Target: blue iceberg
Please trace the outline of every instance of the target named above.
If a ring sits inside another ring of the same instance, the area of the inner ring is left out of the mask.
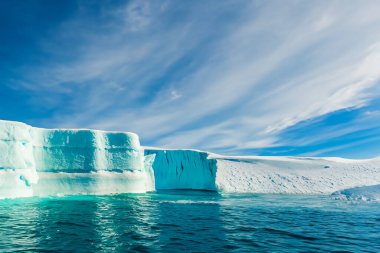
[[[35,128],[20,122],[0,121],[0,198],[9,197],[17,197],[76,194],[107,194],[131,192],[145,192],[154,190],[153,171],[151,167],[153,157],[149,156],[146,164],[143,150],[140,145],[138,136],[134,133],[122,132],[110,132],[95,130],[80,129],[76,130],[64,129],[49,129]]]

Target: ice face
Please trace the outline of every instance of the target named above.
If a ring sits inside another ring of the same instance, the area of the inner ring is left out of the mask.
[[[33,140],[34,154],[37,171],[55,172],[64,171],[76,172],[97,171],[116,171],[116,172],[141,170],[144,165],[144,158],[142,149],[141,149],[137,135],[130,133],[118,133],[93,130],[57,130],[33,128],[31,132]]]
[[[152,164],[152,157],[148,157],[147,163],[137,135],[132,133],[109,132],[94,130],[82,130],[48,129],[34,128],[23,123],[7,121],[0,121],[0,198],[15,197],[24,197],[36,195],[87,194],[99,194],[137,192],[144,192],[154,190],[154,183],[152,168],[148,166]]]
[[[335,191],[359,186],[380,184],[380,159],[356,160],[336,158],[314,158],[292,157],[233,157],[213,156],[217,161],[218,166],[216,182],[218,189],[223,192],[258,193],[280,193],[303,194],[330,194]]]
[[[144,166],[145,172],[148,174],[146,182],[146,190],[149,191],[155,191],[155,177],[153,168],[153,164],[156,156],[155,154],[145,155]]]
[[[212,159],[208,159],[208,153],[191,150],[171,150],[149,149],[145,149],[145,155],[155,154],[156,156],[154,160],[153,167],[155,178],[156,190],[167,189],[185,189],[208,190],[216,191],[216,186],[215,182],[216,178],[216,160]]]
[[[102,195],[109,194],[132,193],[144,193],[153,189],[147,187],[147,182],[152,179],[149,178],[150,174],[143,171],[126,171],[122,172],[104,171],[100,171],[96,172],[82,173],[72,172],[74,173],[66,172],[62,173],[50,172],[38,172],[39,180],[37,184],[33,186],[33,196],[48,196],[55,195],[53,196],[70,195]]]

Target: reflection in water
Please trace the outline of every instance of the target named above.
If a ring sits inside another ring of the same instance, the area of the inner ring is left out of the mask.
[[[115,216],[117,214],[117,210],[114,210],[112,203],[106,199],[99,198],[99,202],[96,202],[96,207],[92,222],[93,222],[93,226],[96,231],[96,235],[93,239],[92,244],[96,245],[97,250],[98,249],[110,251],[116,251],[118,248],[118,234],[116,228],[118,222],[124,222],[122,221],[118,221]]]
[[[191,251],[210,252],[214,251],[218,252],[223,249],[225,236],[222,229],[222,221],[220,215],[220,207],[218,201],[220,197],[217,193],[196,191],[194,192],[172,191],[166,191],[157,196],[157,207],[158,219],[156,228],[160,232],[158,240],[159,248],[164,252],[168,252],[183,251],[187,252]]]
[[[94,223],[97,233],[97,237],[94,241],[98,249],[109,251],[115,251],[124,252],[127,250],[141,250],[148,249],[156,239],[155,231],[150,229],[155,224],[153,208],[149,195],[135,196],[137,195],[120,195],[112,198],[102,197],[104,198],[99,198],[98,207],[95,214]]]
[[[53,198],[33,198],[0,201],[0,252],[24,251],[29,252],[150,252],[185,252],[194,251],[203,252],[244,251],[248,252],[261,251],[292,252],[296,248],[304,251],[323,252],[328,251],[377,252],[380,247],[378,236],[380,229],[380,221],[379,217],[380,203],[350,203],[334,200],[321,196],[269,195],[220,195],[208,192],[165,191],[158,193],[135,195],[93,196]]]

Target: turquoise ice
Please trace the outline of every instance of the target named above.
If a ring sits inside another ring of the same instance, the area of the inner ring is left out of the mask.
[[[155,155],[155,159],[153,164],[153,168],[156,182],[155,186],[157,190],[180,189],[207,190],[213,191],[217,190],[216,182],[217,164],[216,159],[210,159],[209,153],[196,150],[166,150],[149,148],[151,149],[145,149],[145,155]]]
[[[20,122],[0,121],[0,197],[23,197],[37,195],[75,194],[106,194],[126,192],[144,192],[154,190],[153,178],[153,172],[150,166],[154,157],[150,156],[147,161],[148,165],[144,165],[144,154],[137,135],[129,132],[111,132],[83,129],[74,130],[66,129],[49,129],[35,128]]]

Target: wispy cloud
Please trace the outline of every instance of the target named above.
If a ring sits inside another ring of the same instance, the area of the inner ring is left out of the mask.
[[[81,6],[74,15],[64,21],[53,33],[39,41],[41,48],[50,57],[46,62],[21,69],[23,78],[12,83],[15,88],[28,90],[33,96],[33,107],[46,106],[57,108],[52,115],[34,119],[38,125],[61,127],[87,127],[138,132],[144,145],[206,149],[232,153],[264,147],[287,146],[286,140],[280,134],[290,127],[305,121],[342,109],[363,107],[373,98],[380,95],[376,87],[380,78],[380,14],[380,4],[374,1],[356,2],[322,1],[225,1],[217,3],[209,1],[182,2],[130,1],[122,4],[102,5],[93,12],[88,13],[89,6]]]

